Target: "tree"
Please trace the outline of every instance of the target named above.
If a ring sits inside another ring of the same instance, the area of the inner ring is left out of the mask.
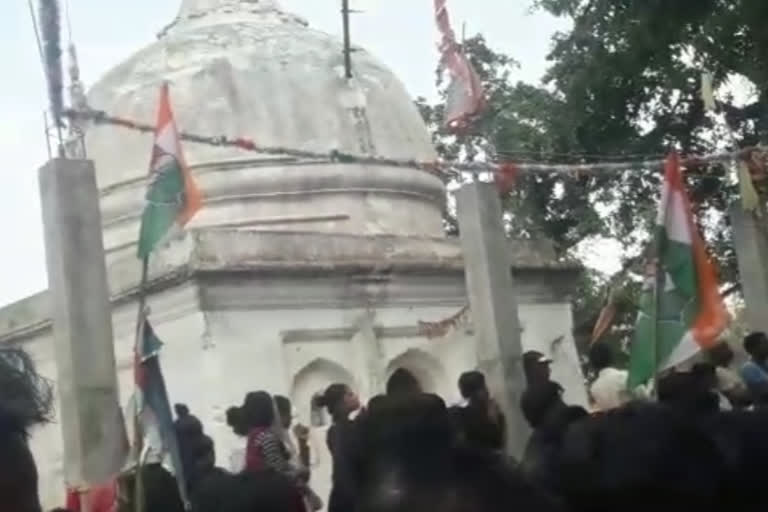
[[[562,113],[575,129],[578,149],[590,153],[626,153],[661,154],[674,146],[686,153],[732,150],[765,142],[768,133],[768,35],[764,28],[768,20],[768,3],[761,0],[588,0],[540,0],[539,7],[555,15],[567,17],[573,21],[573,30],[556,36],[550,58],[553,63],[546,80],[566,99]],[[720,264],[723,281],[737,282],[737,270],[725,208],[736,196],[736,189],[725,181],[728,169],[719,164],[688,171],[688,184],[702,230]],[[632,231],[633,210],[655,199],[656,179],[651,171],[624,175],[613,198],[619,206],[620,236]],[[711,72],[720,90],[717,115],[706,113],[700,94],[702,72]],[[747,101],[739,100],[734,87],[738,83]]]
[[[478,72],[488,95],[488,107],[470,133],[457,136],[445,132],[442,127],[445,96],[445,89],[439,74],[437,83],[442,95],[439,102],[430,105],[424,98],[417,99],[417,104],[432,134],[433,140],[442,159],[450,161],[467,161],[496,154],[499,159],[517,162],[535,160],[564,159],[556,155],[574,146],[573,131],[561,114],[568,105],[557,95],[543,88],[511,80],[517,62],[509,57],[492,50],[481,35],[465,40],[464,49]],[[592,236],[611,236],[613,220],[597,212],[600,205],[594,194],[604,193],[596,188],[595,178],[587,175],[562,175],[542,173],[526,173],[520,175],[514,187],[503,196],[509,235],[520,238],[548,238],[554,243],[558,257],[573,257],[576,245]],[[574,297],[575,335],[578,346],[587,346],[594,323],[606,298],[606,285],[609,279],[597,272],[588,271],[584,274]],[[624,327],[608,335],[619,343],[626,335],[636,313],[632,301],[633,293],[622,293],[617,305],[616,323]],[[455,235],[458,229],[454,214],[450,210],[445,213],[446,232]]]
[[[514,84],[511,79],[512,73],[517,64],[514,60],[489,48],[484,38],[479,35],[465,41],[464,49],[480,75],[489,99],[487,108],[470,133],[457,136],[446,133],[442,127],[445,96],[445,90],[439,74],[437,83],[441,91],[441,101],[433,106],[420,97],[417,103],[432,133],[434,142],[442,158],[449,161],[471,161],[481,156],[499,154],[510,160],[527,159],[540,154],[552,154],[570,138],[570,131],[557,114],[565,105],[546,89],[519,82]],[[578,243],[586,237],[600,233],[601,226],[594,204],[586,193],[590,179],[583,176],[559,176],[540,173],[521,175],[518,184],[504,199],[506,209],[510,212],[508,226],[511,235],[524,238],[546,237],[554,242],[558,255],[565,256]],[[456,233],[455,219],[449,213],[446,218],[449,233]]]
[[[663,157],[672,147],[688,155],[753,146],[768,139],[768,30],[768,1],[754,0],[538,0],[538,8],[573,21],[572,30],[555,35],[544,88],[512,81],[515,60],[491,50],[480,35],[467,40],[463,47],[482,78],[489,95],[489,107],[470,135],[452,136],[440,130],[442,102],[432,105],[418,101],[443,159],[468,160],[494,155],[499,159],[520,162],[530,160],[586,163],[614,158],[630,160],[651,156]],[[624,272],[618,277],[587,276],[584,285],[593,299],[575,303],[576,323],[585,325],[597,318],[596,306],[604,300],[606,281],[619,282],[629,290],[637,284],[643,251],[653,227],[660,183],[660,170],[640,168],[617,173],[575,175],[524,173],[504,200],[511,236],[552,238],[560,257],[572,256],[578,244],[593,237],[610,237],[623,245]],[[721,268],[721,279],[730,293],[738,289],[738,273],[726,207],[738,197],[736,186],[729,181],[729,165],[713,164],[687,169],[686,178],[699,226]],[[717,93],[717,112],[706,112],[699,89],[703,72],[712,73]],[[631,290],[623,299],[621,326],[634,316]],[[447,214],[447,223],[455,232],[455,224]]]

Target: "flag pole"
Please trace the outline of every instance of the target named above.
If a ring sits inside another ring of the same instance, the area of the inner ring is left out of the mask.
[[[664,275],[662,267],[660,263],[659,244],[657,239],[655,252],[656,254],[655,262],[654,287],[654,312],[652,348],[653,366],[653,386],[652,393],[654,398],[658,401],[659,367],[659,330],[659,318],[661,309],[660,304],[664,282]]]
[[[143,438],[139,416],[141,412],[141,405],[138,400],[138,384],[134,378],[134,396],[135,408],[133,420],[134,424],[135,477],[134,480],[134,506],[135,512],[144,512],[145,506],[145,500],[143,484],[142,471],[143,462],[142,453],[144,451]],[[143,335],[143,328],[145,321],[146,297],[146,284],[148,280],[149,255],[144,255],[141,261],[141,274],[138,291],[138,306],[137,319],[136,323],[134,365],[141,364],[140,358],[140,345]],[[134,368],[134,377],[136,374],[137,369]]]

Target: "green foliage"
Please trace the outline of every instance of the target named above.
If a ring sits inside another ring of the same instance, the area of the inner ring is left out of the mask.
[[[703,153],[754,145],[765,140],[768,133],[768,60],[768,3],[761,0],[679,0],[672,2],[664,0],[540,0],[539,6],[555,15],[573,19],[573,30],[554,37],[554,47],[550,57],[553,63],[546,79],[567,100],[561,114],[573,124],[578,149],[590,153],[628,153],[661,154],[674,147],[686,153]],[[724,281],[733,282],[737,279],[735,256],[725,213],[728,203],[736,198],[737,190],[725,180],[728,170],[717,165],[688,170],[688,185],[701,227],[719,261]],[[618,202],[618,235],[630,234],[635,212],[652,205],[658,186],[653,171],[622,175],[611,198]],[[705,71],[713,73],[716,86],[725,86],[718,102],[719,115],[706,114],[700,95],[701,74]],[[730,91],[738,78],[752,94],[747,104],[738,103]]]
[[[572,30],[554,35],[549,70],[541,87],[514,81],[516,61],[491,49],[481,35],[465,41],[464,50],[476,67],[488,92],[489,106],[470,134],[456,136],[445,133],[440,126],[445,96],[442,82],[442,100],[431,105],[421,98],[418,103],[442,157],[449,160],[471,160],[493,156],[501,161],[578,163],[665,155],[672,147],[686,154],[731,150],[768,140],[768,20],[768,0],[537,0],[537,8],[572,21]],[[547,237],[554,241],[559,256],[572,255],[576,246],[595,237],[612,238],[622,243],[624,260],[641,254],[655,217],[661,173],[658,168],[606,174],[521,174],[513,190],[504,197],[509,234],[520,237]],[[699,226],[721,268],[721,280],[728,286],[739,278],[726,208],[739,194],[728,178],[732,170],[720,164],[687,168],[686,179]],[[588,273],[574,303],[578,339],[585,340],[605,299],[606,277]],[[628,341],[622,326],[633,323],[637,281],[620,277],[626,290],[617,322],[616,341]],[[717,113],[706,113],[700,94],[701,75],[711,71],[717,91]],[[446,211],[446,227],[455,234],[455,219]],[[633,270],[639,262],[630,260],[624,270]]]

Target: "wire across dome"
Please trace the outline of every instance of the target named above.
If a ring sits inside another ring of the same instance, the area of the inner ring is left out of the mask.
[[[160,85],[167,80],[178,128],[184,132],[253,140],[258,146],[289,148],[327,154],[334,152],[429,162],[437,158],[421,114],[398,77],[367,52],[355,47],[352,80],[344,76],[344,46],[340,40],[310,27],[301,17],[281,11],[278,2],[258,0],[183,0],[178,16],[164,29],[159,39],[107,73],[88,93],[89,108],[152,125],[155,121]],[[183,142],[184,159],[198,178],[207,204],[195,222],[204,226],[268,226],[273,229],[313,230],[353,233],[382,233],[442,236],[441,212],[444,199],[444,186],[438,178],[413,169],[339,162],[325,165],[302,158],[251,152],[236,148]],[[102,124],[90,124],[85,131],[86,154],[95,161],[102,202],[106,248],[129,244],[136,234],[136,211],[141,211],[152,141],[151,133],[140,133]]]

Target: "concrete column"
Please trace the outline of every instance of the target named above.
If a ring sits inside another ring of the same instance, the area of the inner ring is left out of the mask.
[[[730,206],[730,217],[733,230],[733,235],[743,292],[746,304],[746,318],[750,329],[768,333],[768,236],[764,227],[768,219],[762,206],[763,216],[757,219],[753,213],[745,211],[738,201]]]
[[[374,322],[376,314],[375,311],[368,309],[357,318],[355,325],[358,330],[352,340],[357,346],[362,364],[362,367],[366,369],[366,382],[361,382],[366,388],[361,390],[368,399],[385,391],[385,357],[381,346],[381,342],[377,337],[374,326]]]
[[[86,490],[90,485],[104,482],[122,468],[127,450],[125,427],[119,404],[108,285],[106,274],[98,191],[92,161],[56,159],[49,162],[39,170],[39,176],[57,371],[56,389],[58,393],[64,451],[64,475],[67,486]]]
[[[465,265],[465,274],[475,334],[479,370],[484,373],[492,393],[500,405],[507,419],[509,452],[518,458],[522,455],[529,433],[529,428],[520,411],[520,399],[526,384],[521,362],[522,351],[518,310],[511,272],[511,259],[502,222],[502,210],[499,196],[494,184],[472,183],[463,186],[456,194],[460,235]]]

